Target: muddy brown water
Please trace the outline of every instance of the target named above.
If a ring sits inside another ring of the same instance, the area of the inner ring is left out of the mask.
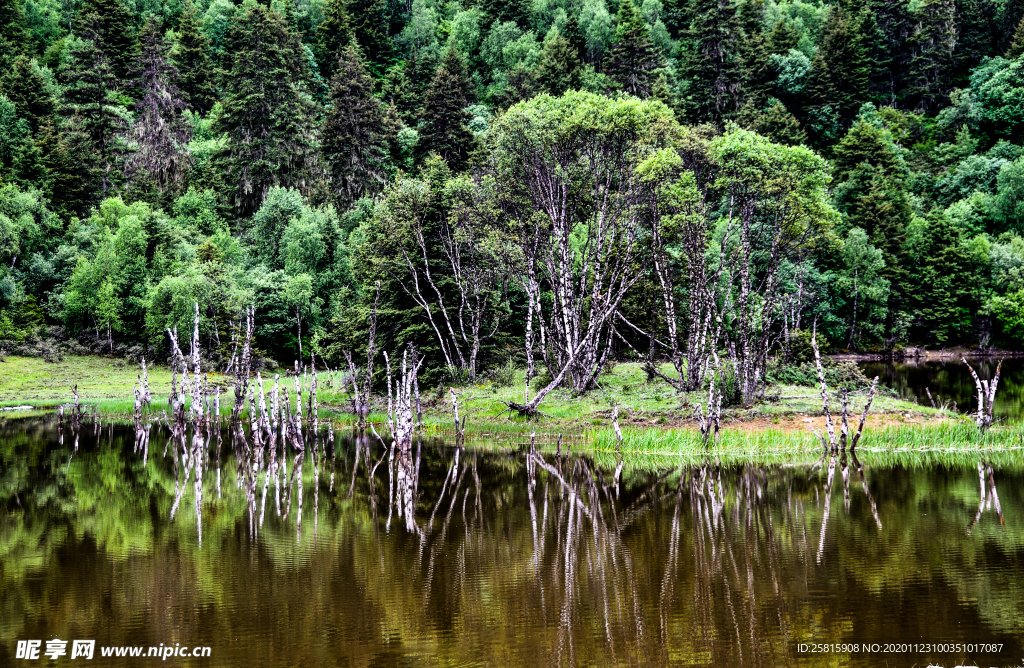
[[[92,665],[257,666],[909,666],[939,665],[1020,666],[1024,661],[1024,468],[1013,453],[996,463],[963,455],[931,464],[874,454],[781,464],[651,463],[625,462],[619,474],[613,454],[534,455],[526,444],[486,444],[461,450],[439,441],[419,441],[409,453],[393,453],[372,440],[339,436],[300,453],[261,452],[215,433],[186,434],[184,447],[159,426],[150,428],[148,448],[130,427],[84,425],[59,431],[51,420],[7,420],[0,430],[0,666],[77,665],[67,654],[53,661],[17,659],[18,640],[96,640]],[[103,647],[210,647],[209,658],[121,658],[100,656]]]

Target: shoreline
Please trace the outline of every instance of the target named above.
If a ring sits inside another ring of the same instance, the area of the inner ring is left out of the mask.
[[[883,362],[888,361],[906,363],[912,363],[916,361],[934,361],[957,360],[962,356],[968,359],[1013,358],[1024,358],[1024,351],[1019,351],[996,349],[979,349],[955,348],[930,350],[915,347],[897,351],[872,353],[868,352],[848,353],[837,353],[827,356],[836,361],[845,362]]]

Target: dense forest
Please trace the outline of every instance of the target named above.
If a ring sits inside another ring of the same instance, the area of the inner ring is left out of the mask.
[[[610,359],[647,359],[649,372],[682,389],[694,389],[727,358],[745,404],[757,398],[772,356],[804,345],[812,328],[834,349],[889,351],[911,346],[1022,346],[1024,335],[1024,4],[1021,0],[874,0],[833,4],[787,0],[462,0],[0,0],[0,339],[6,352],[51,353],[62,346],[127,356],[167,356],[167,327],[190,331],[197,302],[204,348],[223,363],[237,344],[247,307],[255,310],[257,352],[271,365],[314,353],[331,365],[366,353],[368,330],[375,326],[377,351],[415,342],[431,373],[466,380],[513,363],[579,392],[593,387]]]

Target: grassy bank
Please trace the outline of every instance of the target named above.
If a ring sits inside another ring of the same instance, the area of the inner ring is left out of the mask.
[[[540,407],[546,417],[532,421],[508,415],[503,402],[525,400],[525,378],[521,370],[512,374],[506,385],[487,380],[457,388],[461,415],[466,415],[469,437],[478,442],[506,439],[512,443],[525,442],[535,430],[539,446],[553,448],[560,434],[566,447],[585,444],[600,451],[613,451],[615,446],[611,423],[612,405],[619,404],[619,422],[627,436],[624,450],[636,456],[687,453],[700,457],[725,453],[774,454],[785,457],[818,448],[807,423],[822,424],[820,399],[814,387],[772,386],[766,399],[750,409],[725,408],[721,440],[710,452],[705,450],[692,420],[694,405],[706,399],[701,393],[679,394],[661,380],[649,382],[638,364],[619,364],[600,377],[600,388],[580,397],[563,388],[552,392]],[[133,406],[133,388],[140,369],[121,360],[98,357],[70,357],[52,364],[36,358],[9,357],[0,364],[0,407],[30,406],[35,410],[48,410],[71,400],[70,386],[77,384],[82,403],[106,416],[130,416]],[[971,423],[947,413],[882,394],[876,397],[861,446],[866,449],[883,443],[887,447],[914,448],[1011,447],[1022,440],[1017,427],[996,427],[980,443]],[[446,387],[421,390],[426,432],[441,434],[451,429],[451,397]],[[354,421],[346,411],[348,400],[337,377],[321,373],[319,396],[323,416],[343,427]],[[158,414],[166,408],[171,377],[168,367],[150,367],[149,378],[154,400],[149,412]],[[233,401],[231,378],[211,373],[210,381],[223,387],[222,411],[229,412]],[[852,395],[852,411],[861,411],[866,395]],[[383,422],[383,415],[372,414],[371,421]]]

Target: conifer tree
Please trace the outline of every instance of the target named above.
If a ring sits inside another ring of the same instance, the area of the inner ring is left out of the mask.
[[[348,0],[349,21],[352,33],[360,49],[367,67],[376,78],[382,76],[393,59],[393,42],[388,32],[389,24],[387,5],[385,0]]]
[[[605,71],[627,93],[643,98],[649,97],[656,75],[656,71],[663,66],[663,60],[659,50],[651,41],[647,24],[630,0],[621,0],[617,16],[618,24],[611,48],[606,56]]]
[[[844,124],[850,122],[867,98],[871,71],[870,64],[855,23],[841,7],[833,6],[830,11],[818,52],[812,62],[811,95],[817,105],[831,105],[836,107]]]
[[[914,56],[910,61],[907,81],[909,101],[922,111],[935,110],[944,97],[948,86],[948,69],[952,63],[952,54],[957,41],[957,29],[955,5],[953,0],[924,0],[917,8],[915,15],[917,25],[911,40]]]
[[[581,64],[578,51],[562,36],[554,25],[545,39],[537,69],[538,81],[545,91],[556,96],[562,95],[568,90],[577,88],[579,84],[578,72]]]
[[[37,143],[44,175],[42,185],[55,213],[65,219],[75,216],[86,216],[90,206],[97,202],[103,176],[103,169],[90,136],[84,129],[80,118],[72,117],[64,123],[63,129],[58,129],[55,124],[48,122],[41,126]]]
[[[685,80],[685,91],[681,103],[691,119],[697,121],[710,121],[718,123],[739,109],[742,101],[744,77],[740,47],[741,34],[736,13],[736,5],[730,0],[698,0],[693,5],[693,18],[687,36],[692,47],[682,63]]]
[[[478,6],[484,12],[485,17],[480,24],[489,25],[496,21],[504,22],[509,21],[516,23],[522,29],[528,29],[532,23],[532,6],[530,0],[481,0]]]
[[[995,49],[997,53],[1004,52],[1010,48],[1015,39],[1020,22],[1024,19],[1024,0],[1004,0],[999,8],[996,22],[999,39]]]
[[[872,81],[872,91],[876,99],[885,104],[892,105],[901,100],[907,69],[911,56],[910,36],[913,30],[913,23],[908,3],[903,0],[869,0],[866,7],[875,23],[881,36],[882,44],[880,51],[884,56],[879,64],[884,68]]]
[[[357,46],[354,41],[342,51],[330,84],[329,105],[323,132],[322,152],[332,180],[332,189],[342,211],[360,197],[376,194],[387,180],[386,160],[389,144],[385,131],[385,116],[383,107],[373,93],[373,81],[362,64]]]
[[[74,33],[81,37],[94,40],[97,48],[105,52],[113,73],[120,81],[127,80],[138,56],[138,46],[134,26],[134,21],[130,11],[121,0],[84,0],[80,9]]]
[[[966,88],[969,84],[970,73],[985,57],[996,55],[996,43],[999,37],[991,27],[996,24],[997,13],[995,3],[991,0],[956,0],[956,14],[959,20],[958,35],[952,58],[949,76],[949,87],[954,88]]]
[[[417,159],[421,160],[433,153],[444,159],[453,170],[460,171],[464,166],[472,146],[473,135],[466,125],[469,118],[466,108],[468,101],[469,80],[464,59],[456,49],[449,47],[445,52],[425,97],[420,118],[422,125],[416,147]]]
[[[56,101],[41,70],[35,60],[23,55],[15,59],[9,72],[0,81],[0,88],[14,105],[19,117],[27,121],[32,132],[36,132],[41,124],[50,119],[56,108]]]
[[[806,134],[801,127],[797,118],[778,100],[765,110],[761,111],[756,109],[749,99],[737,116],[736,121],[741,127],[748,128],[780,144],[795,145],[805,144],[807,140]]]
[[[197,11],[191,0],[186,0],[177,31],[177,44],[174,60],[179,76],[178,84],[187,105],[196,112],[204,114],[210,110],[215,102],[214,77],[209,58],[209,41],[201,29],[197,15]]]
[[[169,58],[170,46],[162,36],[162,28],[156,17],[150,17],[140,33],[140,57],[136,72],[141,98],[136,105],[138,116],[129,135],[135,150],[126,162],[125,175],[129,182],[142,178],[151,179],[155,188],[161,193],[175,190],[185,175],[188,159],[187,145],[192,134],[182,115],[186,105],[177,86],[178,71]]]
[[[218,158],[237,212],[244,216],[255,212],[272,186],[294,187],[306,192],[310,190],[316,166],[315,109],[302,78],[297,76],[293,39],[284,19],[279,13],[261,5],[253,5],[248,7],[229,33],[222,82],[224,92],[223,113],[219,118],[217,129],[226,134],[227,146]]]
[[[329,79],[333,77],[333,69],[341,53],[351,41],[353,36],[350,13],[348,7],[348,0],[328,0],[324,6],[324,18],[317,29],[318,62],[324,78]]]
[[[381,86],[381,98],[394,107],[395,111],[405,124],[409,125],[413,124],[416,116],[417,97],[407,71],[407,64],[403,62],[394,65],[388,69]]]
[[[849,226],[864,229],[873,245],[882,250],[886,266],[883,275],[892,283],[891,306],[898,309],[906,277],[905,248],[906,231],[913,215],[905,188],[905,166],[899,157],[888,131],[864,119],[858,119],[835,148],[833,166],[834,199]]]
[[[116,74],[106,52],[96,46],[102,36],[90,30],[82,34],[86,38],[73,41],[69,49],[69,57],[66,68],[61,71],[61,80],[64,85],[62,115],[66,117],[78,117],[81,129],[89,135],[102,170],[102,189],[104,193],[116,184],[119,178],[119,164],[122,152],[118,137],[129,125],[130,113],[123,105],[124,96],[120,94],[121,81]]]
[[[1006,58],[1012,60],[1017,58],[1024,54],[1024,17],[1022,17],[1016,28],[1013,39],[1005,55]]]
[[[586,51],[586,39],[580,26],[577,16],[571,13],[564,26],[564,29],[561,34],[569,43],[573,49],[577,60],[582,61]]]
[[[29,46],[29,36],[25,26],[25,16],[22,2],[18,0],[0,0],[0,71],[7,71],[16,56],[26,53]]]

